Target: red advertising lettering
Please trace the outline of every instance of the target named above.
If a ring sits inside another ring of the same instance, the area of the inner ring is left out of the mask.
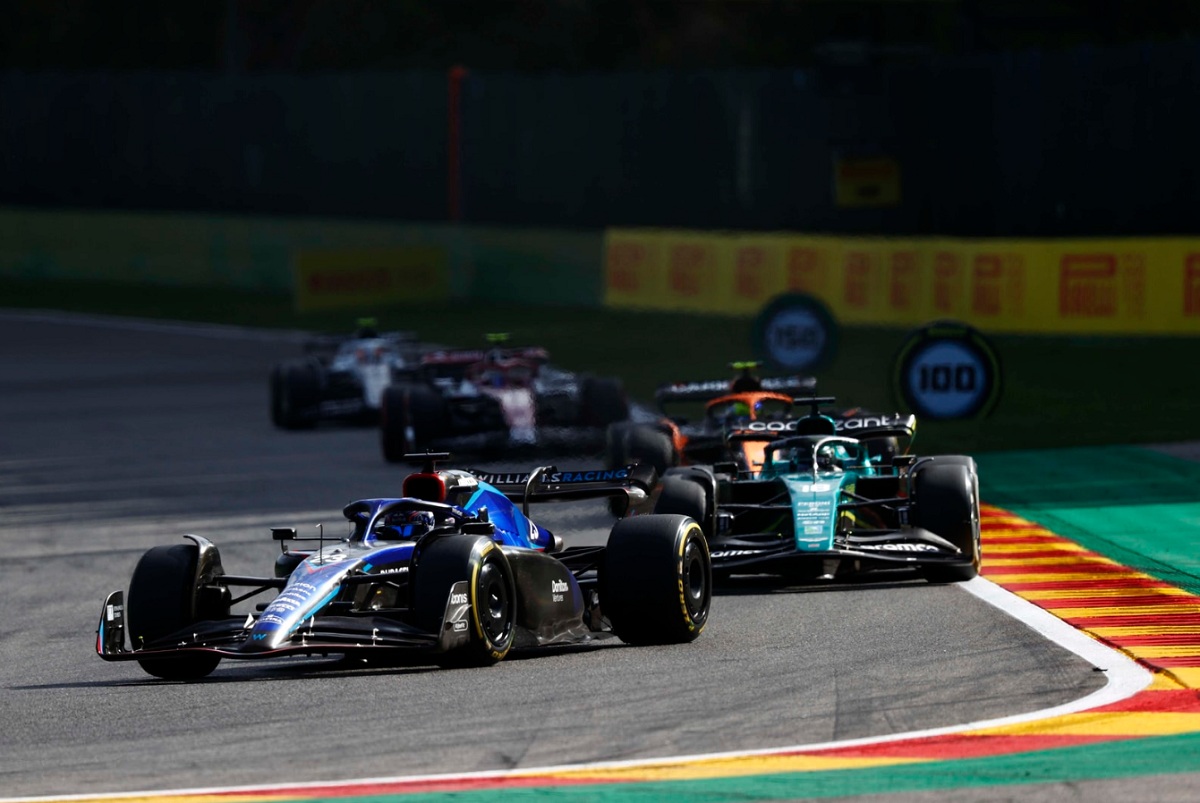
[[[736,254],[735,269],[735,291],[738,296],[750,298],[760,298],[764,293],[763,272],[766,261],[766,251],[760,246],[748,246],[738,249]]]
[[[896,252],[892,256],[891,273],[889,287],[889,301],[891,308],[898,310],[911,310],[915,305],[919,289],[919,268],[917,254],[913,252]]]
[[[640,289],[640,273],[647,259],[647,250],[643,243],[625,242],[612,244],[608,250],[608,287],[621,292],[632,293]]]
[[[999,315],[1002,310],[1002,302],[1004,267],[1002,256],[981,254],[976,256],[973,267],[971,303],[971,312],[981,315]]]
[[[1200,254],[1187,254],[1184,275],[1183,302],[1183,314],[1187,317],[1200,317]]]
[[[695,244],[681,244],[673,247],[670,252],[669,275],[669,289],[678,295],[687,296],[694,296],[699,295],[701,288],[701,272],[705,258],[705,250],[703,246]]]
[[[1063,256],[1060,265],[1059,298],[1059,313],[1064,317],[1116,317],[1118,300],[1117,273],[1117,260],[1113,254],[1069,254]]]
[[[933,308],[940,313],[953,313],[957,311],[962,300],[964,279],[963,258],[959,255],[952,252],[936,252],[933,256]]]
[[[791,248],[788,253],[786,266],[787,272],[787,289],[796,291],[818,293],[825,289],[826,281],[826,265],[822,262],[820,252],[811,248]]]
[[[869,254],[862,252],[850,252],[846,254],[845,299],[847,305],[855,307],[866,307],[869,299],[870,261]]]

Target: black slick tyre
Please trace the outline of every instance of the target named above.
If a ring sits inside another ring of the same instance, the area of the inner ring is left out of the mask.
[[[919,464],[928,465],[957,465],[964,466],[973,474],[977,474],[977,464],[973,457],[962,455],[939,455],[935,456],[922,458]]]
[[[708,505],[704,489],[698,483],[675,476],[667,476],[662,482],[659,495],[653,512],[657,514],[671,514],[687,516],[699,522],[706,521]]]
[[[469,639],[468,644],[436,656],[436,662],[443,667],[477,667],[495,664],[507,655],[513,643],[517,618],[515,581],[511,567],[500,548],[490,538],[462,535],[439,538],[427,544],[421,551],[414,579],[414,609],[417,626],[436,633],[442,625],[450,590],[457,581],[468,581],[468,602],[470,606]]]
[[[699,483],[676,476],[667,476],[662,483],[658,499],[655,504],[653,513],[685,515],[699,522],[709,522],[707,493]],[[712,573],[713,584],[720,585],[726,583],[730,576],[729,572],[713,568]]]
[[[269,407],[271,423],[278,428],[284,428],[282,409],[282,382],[283,371],[281,365],[276,365],[271,368],[269,376]]]
[[[380,404],[380,431],[382,452],[385,460],[390,463],[402,462],[404,455],[410,452],[410,439],[407,432],[408,423],[406,406],[407,396],[402,387],[392,386],[385,388]]]
[[[630,463],[625,452],[625,437],[630,426],[629,422],[617,422],[608,426],[606,430],[605,445],[605,463],[610,468],[623,468]],[[619,519],[626,514],[628,507],[628,501],[623,499],[610,498],[607,503],[611,514]]]
[[[588,377],[582,381],[580,389],[581,409],[581,423],[586,426],[599,427],[606,427],[611,424],[628,419],[630,411],[624,388],[620,382],[612,378]]]
[[[960,550],[965,561],[961,564],[930,566],[923,571],[928,582],[947,583],[968,581],[978,575],[980,564],[980,523],[978,479],[974,469],[974,461],[969,458],[962,460],[937,458],[921,466],[913,481],[913,493],[915,500],[915,524],[947,540]]]
[[[320,379],[317,367],[311,363],[300,361],[293,361],[279,366],[272,378],[272,416],[277,426],[288,430],[307,429],[314,427],[317,422],[316,408],[320,400]]]
[[[627,643],[639,645],[687,643],[698,637],[706,624],[711,600],[711,562],[705,537],[695,520],[682,515],[646,515],[618,521],[609,536],[600,574],[600,604],[616,635]]]
[[[228,610],[206,610],[200,594],[197,572],[199,549],[192,543],[151,548],[139,561],[132,576],[126,606],[128,628],[135,650],[150,646],[156,641],[203,619],[228,615]],[[209,675],[220,662],[220,656],[207,654],[189,654],[171,657],[139,660],[139,665],[149,674],[166,680],[195,680]]]
[[[900,454],[900,445],[899,438],[893,437],[867,439],[864,443],[867,450],[867,454],[873,465],[880,466],[889,466],[896,455]]]
[[[619,422],[610,425],[606,430],[605,445],[605,457],[606,465],[611,468],[621,468],[629,464],[625,450],[625,440],[627,431],[631,425],[626,422]]]
[[[446,413],[444,400],[437,392],[423,385],[393,385],[385,389],[381,404],[381,446],[385,460],[389,462],[401,462],[405,454],[429,449],[435,440],[444,434]]]
[[[625,432],[623,453],[628,463],[647,463],[654,466],[660,476],[676,463],[674,446],[667,434],[652,426],[643,424],[630,426]]]

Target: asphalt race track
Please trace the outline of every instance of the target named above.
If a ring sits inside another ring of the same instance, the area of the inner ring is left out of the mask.
[[[275,431],[267,415],[267,371],[274,361],[299,354],[298,335],[189,327],[130,326],[103,320],[0,314],[0,586],[4,611],[0,639],[0,796],[94,793],[473,771],[798,745],[931,728],[1031,711],[1077,699],[1104,683],[1091,666],[960,589],[907,581],[838,588],[740,587],[716,596],[708,630],[692,645],[664,648],[607,647],[513,660],[479,671],[347,666],[330,659],[300,659],[277,663],[225,662],[208,681],[191,684],[160,683],[131,663],[104,663],[94,654],[94,632],[105,593],[125,586],[140,553],[193,531],[216,541],[230,573],[268,573],[278,549],[267,528],[280,525],[342,533],[341,507],[355,498],[398,494],[404,469],[384,463],[373,429],[330,428],[298,433]],[[601,503],[556,507],[538,519],[568,540],[603,541],[610,522]],[[584,456],[558,464],[587,465]]]

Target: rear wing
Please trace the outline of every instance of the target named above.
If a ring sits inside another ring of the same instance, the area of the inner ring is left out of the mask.
[[[916,432],[917,420],[915,415],[898,413],[888,414],[862,413],[853,415],[833,416],[838,435],[856,438],[860,440],[885,437],[898,437],[913,438]]]
[[[514,502],[521,502],[527,515],[530,502],[564,501],[623,496],[632,504],[644,502],[657,483],[657,471],[649,464],[636,464],[620,468],[569,470],[561,470],[554,466],[542,466],[531,472],[493,472],[471,469],[467,471],[480,481],[490,484]]]
[[[910,439],[915,436],[917,423],[915,415],[897,413],[891,414],[857,413],[849,415],[836,415],[826,418],[826,423],[831,417],[837,435],[862,440],[889,437],[902,437]],[[781,421],[751,421],[730,430],[726,437],[732,441],[770,440],[802,434],[820,434],[805,428],[805,416]]]
[[[413,350],[419,343],[419,338],[415,332],[407,331],[386,331],[369,338],[359,335],[317,335],[307,338],[303,345],[304,354],[321,356],[333,354],[344,344],[358,340],[371,339],[378,339],[388,341],[398,348],[408,347]]]
[[[733,393],[732,381],[727,379],[694,382],[676,383],[660,386],[655,393],[655,398],[660,406],[664,403],[686,401],[707,401]],[[792,394],[816,392],[816,378],[796,375],[777,377],[768,377],[760,380],[761,384],[759,391]]]
[[[306,338],[305,347],[316,349],[327,348],[335,348],[344,343],[357,340],[366,340],[379,339],[391,341],[397,343],[417,343],[419,339],[415,331],[392,330],[367,333],[362,332],[347,334],[314,334]]]
[[[489,358],[510,359],[523,359],[539,362],[546,362],[549,356],[547,351],[540,347],[517,348],[463,349],[430,351],[422,355],[422,365],[462,365],[479,362]]]

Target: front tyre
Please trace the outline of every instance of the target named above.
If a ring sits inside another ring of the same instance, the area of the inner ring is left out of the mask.
[[[925,569],[924,574],[927,580],[934,583],[948,583],[968,581],[978,575],[981,561],[978,477],[974,470],[974,461],[951,459],[944,460],[935,459],[920,468],[913,480],[916,514],[914,524],[930,531],[952,543],[960,550],[965,560],[963,564],[930,566]]]
[[[203,594],[197,572],[199,548],[195,543],[154,547],[145,553],[136,566],[130,583],[126,613],[129,632],[135,649],[141,649],[196,622],[228,615],[228,603],[217,596]],[[167,680],[195,680],[209,675],[219,664],[220,656],[207,654],[188,654],[171,657],[139,659],[138,663],[148,674]]]
[[[428,543],[420,554],[414,580],[414,606],[418,626],[436,633],[442,626],[450,589],[457,581],[468,580],[469,638],[467,644],[437,656],[436,662],[442,667],[477,667],[495,664],[507,655],[513,644],[516,624],[516,592],[513,571],[502,551],[491,539],[472,536],[447,536]]]
[[[695,520],[682,515],[648,515],[617,521],[609,536],[600,574],[600,604],[615,634],[627,643],[641,645],[686,643],[698,638],[706,623],[711,602],[711,562],[705,537]]]

